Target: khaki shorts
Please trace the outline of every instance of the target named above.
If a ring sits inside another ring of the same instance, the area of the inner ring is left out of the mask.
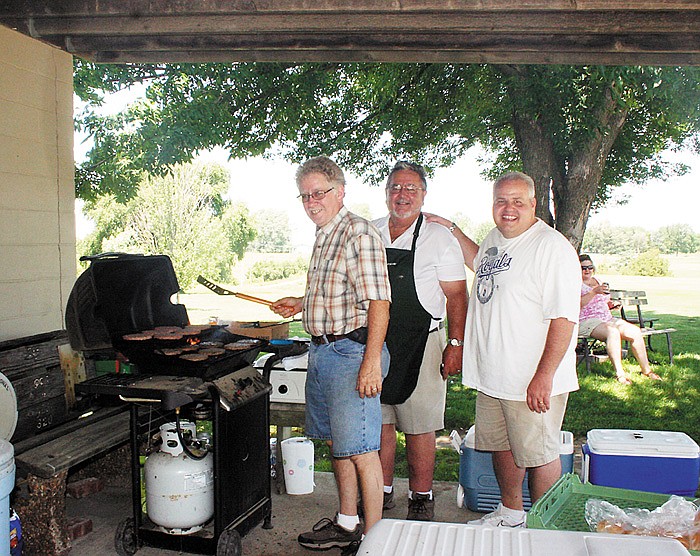
[[[609,321],[605,321],[595,318],[585,320],[579,324],[579,330],[578,335],[583,336],[590,337],[594,329],[598,327],[601,324],[606,324],[617,327],[628,322],[623,319],[614,319]]]
[[[442,379],[440,372],[440,366],[442,362],[442,354],[446,344],[445,335],[443,329],[429,333],[420,370],[419,378],[415,389],[411,395],[404,403],[397,405],[390,405],[382,404],[382,424],[395,424],[397,429],[407,434],[422,434],[435,431],[444,428],[444,418],[446,398],[446,381]]]
[[[589,337],[595,328],[606,321],[596,318],[590,318],[592,319],[587,319],[579,323],[578,335],[580,336]]]
[[[479,392],[476,399],[475,440],[475,449],[485,451],[511,451],[517,466],[521,468],[539,467],[559,458],[561,439],[561,428],[568,399],[568,392],[550,398],[550,410],[540,414],[530,411],[525,401],[517,401],[497,399]]]

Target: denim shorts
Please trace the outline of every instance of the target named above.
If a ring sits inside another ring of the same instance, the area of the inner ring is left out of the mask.
[[[382,420],[380,400],[379,396],[361,398],[356,388],[358,374],[365,350],[365,346],[352,340],[345,339],[326,344],[317,345],[311,344],[309,351],[309,359],[306,382],[306,437],[332,441],[333,457],[346,457],[379,450]],[[389,354],[385,344],[382,351],[382,377],[385,377],[389,366]]]

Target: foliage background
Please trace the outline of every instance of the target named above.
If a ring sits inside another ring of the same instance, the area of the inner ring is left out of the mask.
[[[135,196],[126,203],[120,203],[111,195],[98,197],[86,206],[86,211],[96,222],[95,230],[77,245],[78,255],[92,255],[104,252],[121,252],[168,255],[171,259],[181,288],[186,289],[194,285],[199,274],[218,280],[231,281],[234,262],[243,257],[249,243],[255,236],[255,231],[246,207],[228,202],[225,198],[229,185],[228,171],[219,165],[194,163],[174,166],[167,175],[157,176],[143,174]]]

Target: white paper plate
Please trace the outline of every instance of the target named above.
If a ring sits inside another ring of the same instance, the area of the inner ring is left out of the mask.
[[[14,433],[17,423],[18,416],[17,409],[17,401],[15,392],[13,386],[4,374],[0,373],[0,438],[4,439],[9,441]]]

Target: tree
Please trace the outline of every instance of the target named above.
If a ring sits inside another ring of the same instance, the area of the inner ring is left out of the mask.
[[[659,248],[662,253],[696,253],[700,247],[700,240],[689,225],[685,224],[676,224],[660,228],[657,232],[653,234],[653,244]]]
[[[170,169],[170,173],[162,176],[143,175],[135,196],[125,204],[118,203],[113,196],[104,196],[86,204],[86,213],[96,221],[96,229],[81,245],[86,255],[106,251],[118,251],[168,255],[171,259],[181,287],[186,289],[194,284],[199,274],[221,279],[228,278],[235,259],[241,257],[255,233],[250,224],[246,207],[232,206],[222,198],[228,187],[228,172],[218,165],[177,165]]]
[[[287,253],[291,251],[289,219],[286,212],[268,209],[264,209],[255,213],[253,217],[254,223],[256,230],[256,239],[252,243],[250,247],[252,251],[266,253]]]
[[[606,222],[600,225],[587,228],[583,243],[583,250],[587,252],[607,254],[628,254],[633,253],[638,254],[647,251],[649,247],[649,232],[640,227],[615,227]]]
[[[700,68],[414,64],[235,64],[136,66],[129,72],[78,61],[76,67],[77,92],[85,97],[105,88],[146,80],[149,84],[146,99],[117,116],[99,117],[88,112],[77,123],[96,139],[88,161],[77,170],[78,194],[85,198],[104,188],[126,198],[137,171],[188,160],[196,150],[221,145],[235,156],[281,155],[292,161],[331,152],[341,165],[373,181],[386,175],[392,162],[400,158],[417,159],[432,168],[450,164],[476,142],[484,145],[494,156],[489,172],[492,176],[507,169],[522,169],[536,180],[538,215],[566,235],[579,249],[590,210],[608,201],[612,188],[628,181],[642,183],[650,177],[664,177],[686,171],[682,165],[671,167],[659,157],[666,148],[679,148],[694,139],[694,148],[700,149]]]
[[[238,258],[239,260],[243,258],[249,245],[256,237],[257,233],[253,225],[252,218],[247,207],[239,202],[235,204],[229,204],[225,209],[221,217],[221,222],[228,240],[228,250]]]

